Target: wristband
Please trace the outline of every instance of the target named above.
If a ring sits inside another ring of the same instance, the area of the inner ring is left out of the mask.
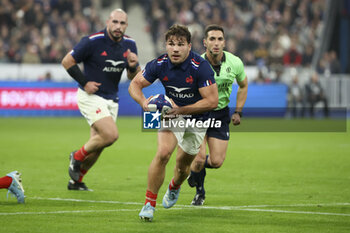
[[[234,114],[238,114],[241,118],[242,116],[242,112],[235,111]]]
[[[68,69],[67,70],[67,71],[72,78],[76,81],[83,87],[85,86],[88,81],[87,82],[86,78],[82,72],[77,64],[74,65]]]

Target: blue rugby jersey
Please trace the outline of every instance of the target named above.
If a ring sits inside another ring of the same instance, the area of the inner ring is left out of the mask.
[[[75,46],[71,52],[71,54],[77,63],[83,62],[84,66],[84,73],[88,81],[93,81],[101,83],[98,90],[95,94],[106,99],[111,99],[118,103],[118,87],[123,70],[128,67],[127,58],[127,51],[129,48],[131,52],[137,53],[137,48],[134,40],[126,36],[124,36],[121,41],[115,42],[109,37],[105,28],[104,30],[82,38],[80,42]],[[82,90],[84,88],[79,85]]]
[[[211,85],[215,83],[214,73],[209,63],[198,54],[191,51],[187,59],[182,63],[178,65],[172,64],[167,54],[164,54],[158,58],[148,62],[143,72],[143,76],[151,83],[158,79],[160,80],[164,87],[166,92],[166,95],[174,101],[177,106],[184,106],[196,103],[198,101],[202,98],[199,92],[199,88]]]

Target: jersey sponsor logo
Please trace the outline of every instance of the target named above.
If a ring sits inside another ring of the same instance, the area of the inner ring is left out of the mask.
[[[179,93],[185,90],[187,90],[191,88],[189,87],[179,88],[172,86],[166,86],[172,88],[177,92]]]
[[[163,79],[163,81],[169,81],[168,77],[166,75]]]
[[[104,51],[99,55],[103,56],[107,56],[107,52],[105,51]]]
[[[118,66],[116,65],[122,64],[125,62],[123,61],[118,61],[110,60],[106,60],[106,62],[110,62],[113,66]]]
[[[173,96],[173,97],[180,98],[192,98],[194,97],[194,93],[181,93],[181,92],[192,88],[188,87],[180,88],[172,86],[166,86],[172,88],[176,92],[169,91],[169,94]]]
[[[188,98],[192,98],[194,97],[194,93],[178,93],[170,91],[169,90],[169,94],[173,96],[174,97],[183,99]]]
[[[112,66],[115,66],[113,67],[104,67],[103,71],[106,72],[122,72],[124,68],[122,67],[116,67],[117,66],[124,63],[124,61],[119,61],[109,60],[104,61],[107,62],[111,63]]]
[[[104,67],[103,71],[106,72],[122,72],[124,68],[109,67]]]

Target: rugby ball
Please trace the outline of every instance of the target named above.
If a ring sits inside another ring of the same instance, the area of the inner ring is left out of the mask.
[[[172,106],[170,99],[165,95],[163,94],[157,94],[151,98],[148,104],[149,111],[154,112],[155,112],[159,111],[162,115],[168,113],[166,112],[172,108]]]

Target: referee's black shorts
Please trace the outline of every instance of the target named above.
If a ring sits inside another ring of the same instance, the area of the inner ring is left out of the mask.
[[[209,118],[215,118],[215,120],[220,120],[221,122],[221,127],[219,128],[214,128],[209,127],[207,130],[207,137],[211,137],[223,140],[229,140],[230,136],[229,127],[231,121],[230,112],[228,106],[226,106],[226,107],[220,110],[215,111],[211,111],[209,115]]]

